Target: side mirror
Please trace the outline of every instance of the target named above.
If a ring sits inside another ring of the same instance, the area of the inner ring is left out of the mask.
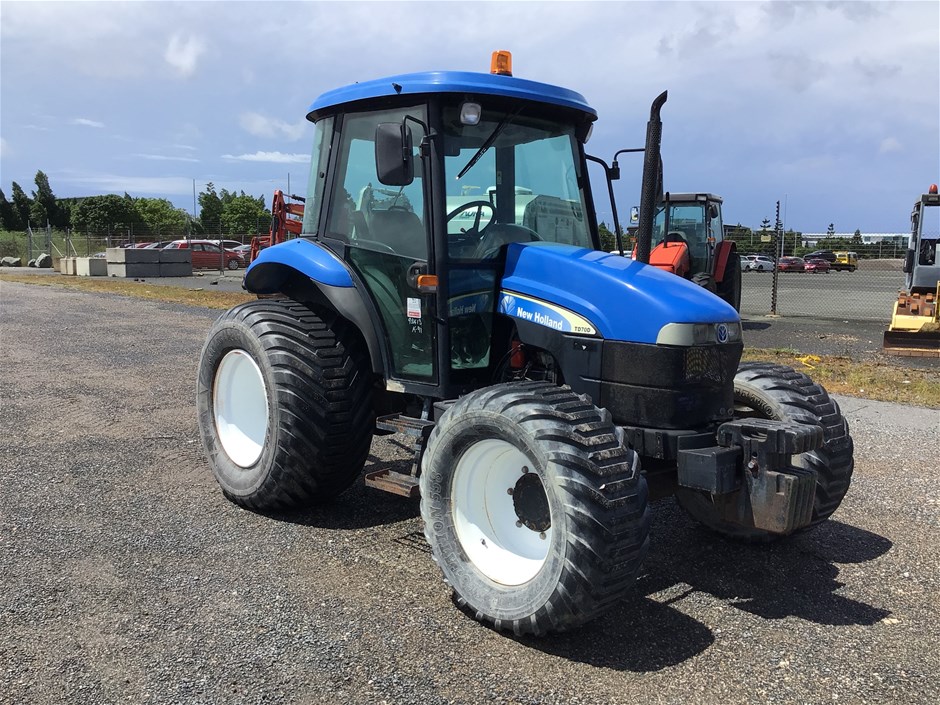
[[[390,186],[406,186],[412,183],[414,179],[413,148],[411,130],[402,123],[381,123],[376,126],[375,141],[375,158],[377,177],[382,184]]]
[[[709,205],[708,209],[709,217],[713,219],[717,218],[719,214],[719,209],[717,204],[713,203]]]
[[[630,223],[635,224],[639,222],[639,210],[638,206],[632,206],[630,214]]]

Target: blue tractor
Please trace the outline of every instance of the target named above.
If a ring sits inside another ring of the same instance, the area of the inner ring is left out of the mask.
[[[790,368],[759,363],[742,364],[742,322],[732,306],[700,286],[648,265],[653,217],[661,195],[660,114],[665,92],[652,105],[644,151],[637,260],[601,251],[587,164],[586,144],[597,114],[578,92],[512,77],[508,54],[495,53],[491,73],[428,72],[362,82],[325,93],[313,103],[307,116],[316,128],[301,237],[264,249],[245,274],[244,287],[260,297],[224,313],[211,330],[202,353],[197,384],[201,442],[226,497],[255,511],[283,509],[336,496],[359,478],[374,434],[402,433],[412,438],[415,455],[411,473],[380,469],[366,474],[366,485],[420,499],[427,543],[458,601],[480,620],[519,634],[565,630],[597,616],[628,593],[649,546],[650,500],[673,494],[692,517],[713,531],[744,540],[769,540],[821,523],[836,510],[847,490],[853,467],[853,444],[838,406],[821,386]]]

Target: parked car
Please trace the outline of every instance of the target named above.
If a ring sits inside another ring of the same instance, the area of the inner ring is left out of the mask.
[[[160,241],[158,242],[154,242],[147,245],[145,249],[162,249],[168,246],[175,241]]]
[[[778,270],[781,272],[801,272],[805,271],[805,263],[803,259],[798,257],[781,257],[778,261]]]
[[[810,253],[804,256],[804,259],[822,259],[831,264],[837,260],[836,253],[826,250],[821,250]]]
[[[220,265],[222,256],[219,245],[214,242],[206,240],[175,240],[163,249],[189,249],[192,253],[192,268],[202,268],[217,269]],[[244,265],[244,260],[239,254],[229,249],[224,249],[224,265],[231,270],[235,270]]]
[[[221,240],[208,238],[207,241],[216,244],[220,244],[227,249],[234,250],[239,247],[243,247],[243,243],[237,240],[227,239]]]
[[[829,262],[823,259],[810,258],[808,257],[804,259],[804,268],[807,273],[818,273],[823,272],[828,274],[832,268]]]
[[[774,263],[772,259],[764,255],[747,255],[748,263],[745,271],[770,272],[774,270]]]

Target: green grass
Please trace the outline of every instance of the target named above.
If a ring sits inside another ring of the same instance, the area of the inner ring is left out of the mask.
[[[808,355],[792,349],[745,349],[743,361],[762,361],[788,365],[807,374],[832,393],[940,409],[940,369],[907,368],[884,362],[855,361],[845,356]]]
[[[244,293],[201,290],[199,287],[185,288],[151,284],[147,282],[135,282],[130,280],[99,277],[80,277],[33,273],[28,270],[23,272],[8,268],[0,269],[0,282],[9,282],[70,289],[94,293],[109,293],[150,300],[219,309],[227,309],[239,304],[255,299],[254,295]]]

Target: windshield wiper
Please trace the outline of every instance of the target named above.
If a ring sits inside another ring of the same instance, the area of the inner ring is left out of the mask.
[[[456,176],[456,180],[462,178],[479,160],[492,145],[506,126],[521,112],[521,108],[510,114],[507,114],[481,146],[475,154]]]

